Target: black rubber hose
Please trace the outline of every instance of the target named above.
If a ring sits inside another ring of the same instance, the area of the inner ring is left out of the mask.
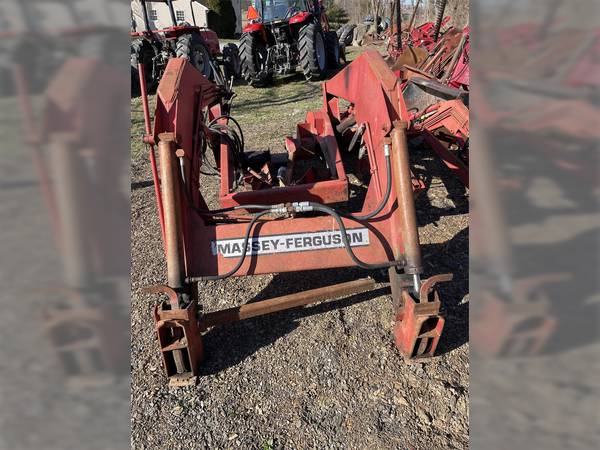
[[[199,277],[191,277],[186,279],[186,282],[189,283],[201,281],[206,280],[211,280],[211,281],[224,279],[229,277],[235,274],[239,270],[243,263],[245,259],[247,252],[248,243],[252,229],[257,220],[264,215],[268,214],[271,211],[269,210],[256,213],[250,222],[247,227],[244,239],[242,253],[239,258],[235,266],[228,272],[224,274],[220,275],[209,276]]]
[[[379,264],[371,264],[361,261],[353,252],[348,240],[346,228],[340,215],[333,209],[327,206],[318,203],[308,202],[308,206],[311,206],[314,210],[322,212],[334,217],[340,229],[342,241],[347,252],[350,257],[357,266],[369,270],[373,270],[387,268],[394,266],[404,265],[404,261],[395,261]]]
[[[239,131],[239,135],[240,135],[242,151],[244,151],[245,147],[245,140],[242,129],[238,121],[229,115],[225,114],[224,114],[215,118],[209,122],[208,127],[211,127],[218,120],[222,118],[225,118],[232,121],[236,126]]]
[[[387,179],[386,190],[382,200],[376,209],[367,214],[363,216],[351,215],[346,216],[359,221],[362,221],[370,219],[374,217],[381,212],[387,203],[389,199],[391,193],[392,185],[392,172],[390,155],[385,155],[386,163],[386,169]]]

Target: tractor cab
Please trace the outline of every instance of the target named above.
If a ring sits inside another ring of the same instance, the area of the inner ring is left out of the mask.
[[[306,18],[313,8],[309,6],[310,2],[306,0],[254,0],[254,9],[258,16],[258,21],[259,21],[265,24],[275,22],[293,21],[291,19],[296,17],[297,15],[302,14],[302,19]]]

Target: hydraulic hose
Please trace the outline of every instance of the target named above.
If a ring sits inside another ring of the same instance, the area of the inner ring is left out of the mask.
[[[246,257],[248,244],[253,227],[259,218],[271,212],[271,210],[265,210],[254,215],[252,219],[247,226],[243,244],[242,249],[242,253],[239,258],[235,266],[231,270],[226,273],[221,275],[217,275],[200,277],[192,277],[186,278],[186,283],[190,283],[195,282],[206,280],[211,280],[211,281],[224,279],[229,277],[235,274],[239,270],[243,263]]]
[[[387,179],[386,190],[384,195],[381,201],[378,206],[374,210],[367,214],[363,216],[352,215],[352,214],[346,216],[356,220],[361,221],[368,220],[374,217],[381,212],[387,203],[389,199],[391,193],[392,187],[392,172],[390,154],[390,149],[389,144],[385,144],[384,149],[385,158],[386,162],[386,169]]]
[[[219,119],[224,118],[225,118],[232,121],[236,126],[239,132],[239,134],[241,142],[242,151],[244,150],[245,146],[245,141],[243,132],[241,127],[238,121],[231,116],[227,114],[223,114],[215,118],[209,122],[208,126],[209,128],[215,124]]]
[[[336,221],[341,232],[341,236],[345,249],[349,256],[356,265],[367,270],[373,270],[392,267],[393,266],[404,265],[404,261],[393,261],[380,264],[371,264],[361,261],[354,253],[350,245],[347,234],[347,230],[339,213],[332,208],[329,207],[322,204],[311,202],[307,202],[306,206],[309,206],[305,211],[310,211],[311,209],[325,213],[333,217]]]

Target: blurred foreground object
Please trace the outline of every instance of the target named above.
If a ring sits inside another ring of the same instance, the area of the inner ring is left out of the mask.
[[[3,358],[2,410],[0,448],[117,448],[127,444],[128,338],[129,267],[128,106],[129,97],[125,55],[119,48],[127,48],[128,2],[55,1],[5,1],[0,5],[2,20],[0,52],[3,151],[2,158],[3,185],[1,189],[4,248],[2,263],[4,282],[2,298],[11,312],[3,315],[0,328],[7,353]]]
[[[473,448],[595,448],[598,440],[598,387],[597,367],[599,346],[598,231],[598,150],[600,110],[598,103],[598,3],[587,0],[567,2],[557,0],[495,3],[473,2],[471,9],[472,50],[471,85],[472,132],[471,179],[472,190],[471,267],[471,437]]]

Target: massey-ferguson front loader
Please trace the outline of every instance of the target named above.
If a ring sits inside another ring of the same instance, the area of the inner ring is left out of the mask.
[[[296,137],[285,137],[285,152],[247,151],[237,122],[229,114],[223,91],[182,58],[170,59],[158,89],[153,129],[150,122],[147,99],[143,94],[147,131],[144,141],[149,144],[168,271],[168,284],[150,287],[148,291],[167,296],[153,311],[165,371],[172,385],[193,383],[197,379],[203,358],[202,333],[209,328],[318,301],[351,295],[373,289],[374,280],[366,278],[217,311],[203,311],[198,303],[197,282],[205,280],[221,280],[227,277],[357,266],[369,270],[388,270],[395,315],[394,339],[401,354],[410,360],[434,355],[444,324],[435,283],[452,280],[450,273],[424,279],[414,201],[415,191],[423,187],[411,174],[407,141],[408,114],[399,81],[378,52],[367,51],[329,81],[323,83],[323,108],[307,113],[306,121],[297,125]],[[203,196],[207,183],[201,173],[218,174],[220,208],[210,210]],[[350,202],[351,178],[354,190],[360,194]],[[158,167],[153,152],[158,147]]]

